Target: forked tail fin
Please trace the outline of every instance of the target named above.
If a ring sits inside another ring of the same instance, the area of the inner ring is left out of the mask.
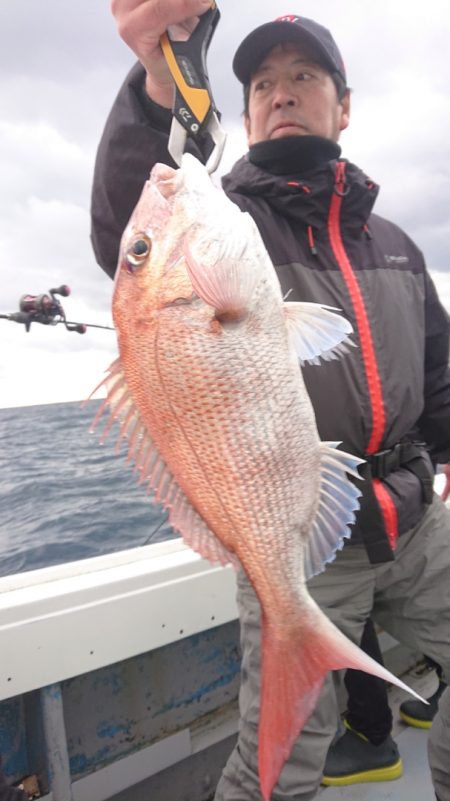
[[[385,668],[366,654],[339,631],[316,605],[313,601],[303,618],[301,630],[282,632],[263,617],[262,640],[262,686],[261,690],[258,755],[261,792],[265,801],[269,801],[284,764],[288,759],[294,743],[315,706],[327,672],[331,670],[349,667],[367,672],[393,683],[422,700],[419,696]],[[309,621],[305,625],[305,616]]]

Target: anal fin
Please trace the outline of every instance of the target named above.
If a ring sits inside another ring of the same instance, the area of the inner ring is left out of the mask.
[[[355,514],[359,507],[360,490],[347,478],[347,473],[361,479],[357,472],[357,467],[365,461],[337,449],[338,443],[323,443],[321,445],[321,473],[319,503],[304,554],[305,579],[308,579],[324,570],[326,564],[334,559],[337,551],[342,549],[345,539],[351,536],[350,526],[355,520]]]

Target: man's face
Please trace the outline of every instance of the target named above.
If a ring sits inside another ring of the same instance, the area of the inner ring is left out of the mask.
[[[252,76],[250,85],[248,114],[244,118],[249,146],[261,141],[271,140],[294,135],[318,135],[337,142],[340,132],[349,124],[349,91],[339,102],[336,87],[330,74],[314,60],[313,52],[307,48],[292,43],[275,46],[265,58]]]

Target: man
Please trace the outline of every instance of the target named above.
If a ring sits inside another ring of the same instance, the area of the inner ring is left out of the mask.
[[[223,180],[223,187],[232,200],[254,216],[285,292],[290,291],[289,299],[318,302],[341,308],[354,325],[357,348],[338,361],[304,368],[305,382],[315,409],[321,439],[342,441],[342,447],[367,460],[361,508],[351,541],[324,573],[310,581],[309,591],[333,621],[353,640],[360,643],[365,623],[370,615],[396,637],[441,663],[448,682],[450,667],[450,514],[432,492],[433,462],[448,463],[450,456],[449,322],[417,248],[401,230],[371,212],[378,188],[358,168],[340,158],[339,135],[349,125],[350,99],[342,57],[329,31],[309,19],[288,16],[255,29],[240,45],[233,62],[234,72],[244,86],[245,124],[250,151]],[[112,277],[115,270],[120,237],[153,163],[160,161],[174,165],[167,152],[173,86],[158,44],[160,34],[171,25],[171,33],[186,37],[210,3],[197,0],[115,0],[113,7],[120,33],[139,58],[121,90],[107,122],[97,158],[92,201],[92,241],[99,264]],[[257,740],[260,652],[259,604],[250,584],[240,575],[238,588],[243,656],[240,702],[241,720],[239,739],[216,790],[216,801],[261,800],[257,770]],[[327,678],[318,705],[291,754],[272,796],[275,801],[308,801],[316,796],[328,748],[335,732],[337,713],[332,677]],[[441,801],[450,801],[450,691],[444,692],[430,738],[430,759],[434,784]],[[205,161],[210,145],[206,140],[203,148],[190,143],[187,148]]]

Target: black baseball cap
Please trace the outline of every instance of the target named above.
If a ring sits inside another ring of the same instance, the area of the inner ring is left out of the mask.
[[[346,85],[346,74],[343,60],[339,50],[330,32],[323,26],[310,19],[293,15],[284,15],[271,22],[263,24],[251,32],[243,41],[238,48],[233,60],[233,70],[239,81],[245,85],[249,84],[251,76],[269,51],[276,46],[285,42],[306,43],[313,46],[320,57],[320,62],[332,73],[338,73]]]

